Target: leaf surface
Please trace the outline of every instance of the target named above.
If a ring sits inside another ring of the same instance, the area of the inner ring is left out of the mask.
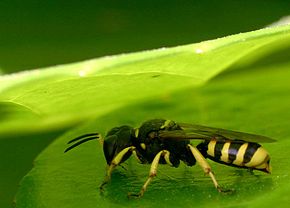
[[[17,207],[33,208],[38,207],[150,207],[206,207],[274,207],[279,203],[279,207],[288,207],[290,200],[288,196],[290,163],[287,159],[290,145],[290,134],[289,125],[290,113],[289,109],[290,103],[290,61],[287,57],[282,61],[263,64],[268,60],[267,56],[275,57],[283,45],[287,48],[288,35],[286,31],[290,27],[267,29],[211,41],[199,44],[210,44],[215,43],[217,47],[202,54],[191,52],[178,53],[163,57],[163,61],[156,65],[152,61],[161,57],[131,61],[96,72],[98,74],[82,78],[61,79],[48,85],[50,89],[46,92],[48,103],[44,104],[45,97],[41,97],[43,87],[41,83],[34,89],[29,84],[24,96],[17,99],[28,101],[25,106],[37,106],[36,100],[41,100],[38,112],[43,112],[55,122],[55,114],[61,117],[66,115],[68,120],[75,120],[77,114],[93,113],[96,119],[74,128],[59,138],[43,152],[39,155],[31,172],[23,179],[16,198]],[[138,126],[144,121],[152,118],[166,118],[181,122],[194,123],[210,126],[264,135],[277,139],[275,143],[263,144],[270,154],[273,172],[270,176],[259,172],[250,173],[244,170],[210,162],[220,184],[225,187],[235,189],[235,194],[223,195],[216,191],[210,179],[202,173],[198,165],[191,167],[181,166],[177,169],[161,165],[155,178],[142,199],[134,200],[127,199],[127,192],[138,192],[148,176],[149,166],[139,164],[132,158],[124,164],[125,169],[119,167],[113,174],[111,183],[107,185],[104,195],[100,194],[98,188],[104,177],[106,165],[101,146],[98,141],[91,141],[65,154],[63,152],[68,141],[82,134],[90,132],[99,132],[103,135],[112,127],[125,124]],[[50,109],[50,103],[65,105],[65,113],[58,107]],[[230,65],[236,65],[228,71],[212,78]],[[124,61],[139,54],[116,57]],[[177,64],[175,70],[169,71],[171,59]],[[62,104],[63,96],[72,102],[71,106]],[[50,98],[62,94],[57,103]],[[85,106],[74,113],[74,106]],[[183,70],[177,66],[185,65],[189,63]],[[243,58],[239,63],[244,63],[237,66],[237,60]],[[4,95],[9,96],[8,87]],[[152,70],[161,66],[160,71]],[[177,48],[189,48],[195,45]],[[164,53],[159,50],[152,53]],[[150,56],[150,51],[143,54]],[[71,95],[77,98],[70,100]],[[191,62],[191,54],[195,63]],[[120,90],[118,98],[116,90]],[[84,92],[90,93],[85,97]],[[177,65],[179,58],[181,65]],[[57,88],[59,82],[61,87]],[[168,68],[164,67],[168,63]]]

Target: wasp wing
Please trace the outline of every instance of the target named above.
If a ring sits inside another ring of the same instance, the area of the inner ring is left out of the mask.
[[[164,139],[183,140],[199,139],[200,140],[210,140],[214,138],[215,139],[219,141],[231,140],[238,141],[254,142],[259,143],[261,143],[265,142],[269,143],[277,141],[273,139],[265,136],[235,131],[218,128],[209,127],[195,124],[178,123],[178,124],[181,128],[181,130],[161,131],[159,133],[159,137]]]

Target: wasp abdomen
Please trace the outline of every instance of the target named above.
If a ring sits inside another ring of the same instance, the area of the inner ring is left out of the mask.
[[[266,172],[270,172],[270,167],[269,163],[270,159],[268,152],[259,144],[251,142],[237,141],[218,141],[213,139],[213,140],[203,142],[197,147],[201,148],[208,158],[214,161],[232,166],[235,166],[247,168],[260,170]]]

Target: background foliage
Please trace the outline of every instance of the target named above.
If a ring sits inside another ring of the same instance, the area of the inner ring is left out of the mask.
[[[279,143],[266,146],[275,157],[273,161],[275,171],[273,177],[264,176],[258,181],[247,175],[239,178],[244,172],[235,172],[232,177],[220,177],[222,183],[242,190],[239,195],[228,198],[220,198],[213,190],[209,192],[211,185],[205,177],[198,177],[202,174],[197,167],[186,171],[163,168],[160,181],[153,185],[146,201],[154,196],[160,185],[168,186],[173,190],[168,197],[175,194],[173,187],[180,187],[178,196],[182,198],[192,197],[196,199],[207,197],[201,204],[205,203],[209,197],[214,196],[212,203],[221,200],[220,205],[226,205],[233,200],[238,203],[243,198],[250,197],[251,193],[260,193],[258,197],[242,203],[253,203],[253,206],[268,205],[269,200],[288,202],[286,191],[288,187],[287,161],[288,133],[286,129],[289,118],[287,108],[289,101],[286,95],[289,90],[288,79],[289,49],[285,41],[278,41],[246,55],[241,53],[242,61],[229,55],[227,62],[211,62],[221,68],[208,77],[204,81],[226,68],[229,73],[223,73],[202,88],[184,90],[195,80],[198,85],[203,82],[199,79],[191,78],[186,82],[178,76],[167,77],[152,73],[150,82],[172,81],[172,86],[166,86],[164,93],[157,87],[140,103],[137,97],[126,95],[123,100],[124,107],[110,105],[107,111],[95,109],[94,112],[105,114],[96,121],[74,130],[63,137],[46,150],[38,159],[43,166],[51,167],[51,152],[62,150],[67,139],[87,130],[95,130],[97,123],[103,133],[112,126],[125,123],[138,125],[145,119],[155,117],[169,117],[175,120],[193,122],[265,134],[279,139]],[[38,67],[81,60],[87,58],[117,53],[184,44],[260,28],[286,14],[289,7],[285,1],[231,3],[227,1],[217,3],[207,2],[181,4],[160,2],[135,4],[98,4],[88,1],[80,5],[73,1],[68,5],[59,1],[47,3],[14,1],[14,3],[1,1],[1,31],[0,42],[1,72],[5,73]],[[89,65],[95,63],[88,61],[79,64],[56,67],[8,77],[2,77],[0,83],[1,111],[0,162],[0,206],[8,207],[16,191],[18,182],[31,167],[32,161],[42,148],[68,128],[84,119],[87,115],[80,113],[80,118],[76,116],[74,107],[66,111],[75,113],[64,115],[52,107],[51,101],[45,104],[46,98],[39,96],[45,93],[53,99],[58,86],[57,81],[69,78],[73,79],[81,66]],[[117,172],[115,181],[107,192],[114,203],[126,203],[124,197],[129,189],[138,190],[147,174],[147,168],[137,166],[135,173]],[[81,168],[87,168],[89,176],[80,174],[78,180],[93,189],[103,175],[103,169],[97,174],[91,170],[94,166],[102,167],[104,163],[94,156],[96,149],[88,144],[89,154],[81,155],[81,159],[74,162],[91,164]],[[51,83],[49,92],[28,93],[31,89],[43,86],[43,81]],[[71,163],[60,156],[55,164],[57,170],[61,169],[59,165],[70,168]],[[64,94],[68,97],[74,92],[68,80],[63,94],[58,94],[61,99]],[[215,171],[230,176],[233,169],[221,167],[217,165]],[[182,196],[180,191],[185,187],[192,192],[192,185],[198,190],[191,196],[186,195]],[[248,185],[238,180],[247,180],[258,185],[247,195]],[[28,106],[32,103],[34,107],[32,111],[18,104],[19,99],[28,101]],[[88,107],[86,102],[80,103],[83,99],[73,99],[72,106]],[[27,178],[17,200],[27,201],[27,197],[22,194],[27,186]],[[82,90],[87,91],[87,85],[93,86],[99,80],[87,79]],[[117,196],[112,195],[121,183],[130,183],[129,187],[122,188]],[[158,54],[166,54],[166,50],[140,55],[149,58]],[[29,174],[33,176],[43,175],[41,168]],[[111,60],[104,59],[100,68],[110,65]],[[39,116],[38,110],[43,108],[50,110]],[[186,54],[181,54],[175,61],[186,59]],[[140,176],[140,181],[133,186],[134,177]],[[44,118],[51,113],[55,115],[52,120]],[[87,181],[83,177],[91,177],[95,182]],[[164,63],[171,58],[165,55]],[[85,169],[75,169],[75,174]],[[94,71],[85,70],[91,76]],[[175,179],[169,181],[166,174]],[[247,18],[240,16],[242,10]],[[176,83],[182,83],[177,90]],[[59,100],[49,99],[57,104]],[[94,204],[95,197],[85,196],[91,198]],[[64,174],[72,175],[70,170]],[[111,100],[118,104],[120,100]],[[85,150],[80,150],[80,154],[84,154]],[[41,74],[40,79],[33,79]],[[133,53],[129,60],[135,57]],[[131,71],[136,65],[131,65]],[[66,74],[60,73],[66,69]],[[129,169],[135,171],[135,166]],[[203,66],[209,70],[208,65]],[[45,192],[50,190],[40,189]],[[174,16],[174,20],[168,18]],[[56,124],[62,124],[56,128]]]
[[[114,54],[186,44],[222,37],[231,34],[259,29],[289,14],[290,2],[281,0],[273,1],[269,0],[263,1],[233,1],[229,0],[217,1],[206,0],[202,1],[168,1],[164,0],[158,1],[151,0],[143,1],[136,1],[126,0],[121,2],[111,1],[97,1],[89,0],[85,2],[58,0],[43,1],[29,0],[24,2],[20,0],[1,0],[0,5],[1,16],[0,21],[0,57],[1,61],[0,67],[5,72],[10,72],[63,63],[69,63],[110,54]]]

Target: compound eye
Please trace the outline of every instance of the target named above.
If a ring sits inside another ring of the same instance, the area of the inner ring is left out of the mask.
[[[140,145],[143,150],[147,149],[146,148],[146,147],[145,143],[141,143]]]

